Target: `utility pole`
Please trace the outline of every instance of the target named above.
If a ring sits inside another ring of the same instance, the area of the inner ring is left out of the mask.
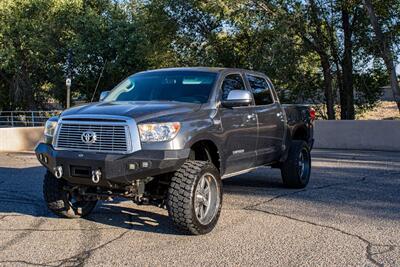
[[[67,89],[67,99],[66,108],[70,108],[71,104],[71,91],[72,79],[71,75],[72,63],[72,52],[73,51],[69,50],[67,56],[67,63],[66,61],[67,69],[66,85]]]
[[[69,108],[70,108],[70,104],[71,104],[70,100],[71,96],[71,90],[70,90],[72,82],[71,78],[67,78],[66,80],[67,94],[67,102],[66,107]]]

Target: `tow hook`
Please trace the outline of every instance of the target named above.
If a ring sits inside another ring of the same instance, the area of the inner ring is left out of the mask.
[[[54,174],[57,179],[58,179],[62,178],[63,174],[63,171],[62,166],[58,166],[54,168]]]
[[[95,170],[97,171],[92,171],[92,179],[93,183],[97,183],[95,184],[99,183],[102,173],[101,173],[100,169]]]

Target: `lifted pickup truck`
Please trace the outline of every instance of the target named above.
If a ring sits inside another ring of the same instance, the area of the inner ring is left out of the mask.
[[[237,69],[211,68],[175,68],[141,72],[127,78],[109,92],[102,92],[100,102],[72,108],[64,111],[60,116],[49,119],[45,127],[45,140],[36,147],[37,158],[47,170],[43,183],[44,198],[50,210],[60,217],[74,218],[86,216],[93,210],[98,200],[120,197],[131,199],[138,204],[151,204],[167,208],[170,216],[176,225],[192,234],[205,234],[213,229],[219,218],[222,202],[222,186],[221,179],[245,173],[262,166],[280,168],[284,185],[293,188],[303,188],[308,184],[311,170],[311,158],[310,153],[313,143],[313,127],[314,111],[308,107],[291,105],[283,107],[280,103],[271,81],[262,73]]]

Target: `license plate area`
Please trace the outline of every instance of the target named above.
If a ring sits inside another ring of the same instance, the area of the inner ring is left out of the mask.
[[[91,178],[92,172],[92,171],[91,167],[81,166],[72,166],[70,167],[71,171],[71,176],[76,177],[87,178]]]

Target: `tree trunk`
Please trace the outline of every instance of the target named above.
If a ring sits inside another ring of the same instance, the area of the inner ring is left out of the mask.
[[[335,120],[334,96],[333,93],[332,82],[333,78],[332,78],[330,58],[327,52],[329,49],[329,43],[327,43],[325,38],[328,37],[324,34],[323,27],[323,23],[320,18],[321,11],[316,4],[315,0],[308,0],[311,8],[310,16],[311,14],[311,20],[314,25],[316,30],[314,34],[312,32],[314,42],[310,41],[303,35],[303,39],[310,43],[314,50],[319,54],[323,71],[324,81],[324,92],[327,109],[328,120]]]
[[[376,36],[377,42],[379,43],[379,47],[381,47],[381,55],[383,59],[390,77],[391,85],[392,90],[395,101],[396,101],[399,112],[400,114],[400,88],[398,82],[392,54],[390,47],[390,45],[384,36],[382,30],[380,26],[373,6],[371,0],[363,0],[363,3],[369,17]]]
[[[335,120],[334,98],[333,94],[332,83],[332,75],[330,65],[329,58],[326,57],[322,55],[320,55],[321,61],[321,65],[323,69],[324,83],[324,92],[326,103],[328,120]]]
[[[354,120],[355,118],[354,100],[353,83],[353,73],[352,50],[353,45],[351,40],[352,36],[352,31],[350,23],[349,13],[346,6],[342,6],[342,25],[344,33],[344,53],[342,65],[343,74],[342,79],[343,77],[343,89],[340,96],[341,100],[341,120]]]

